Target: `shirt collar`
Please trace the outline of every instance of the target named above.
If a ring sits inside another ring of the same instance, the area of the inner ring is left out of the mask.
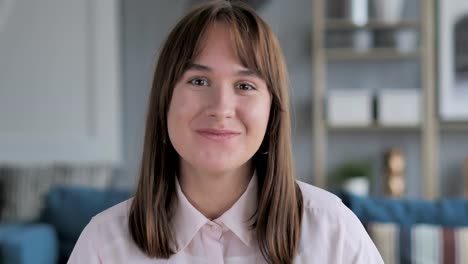
[[[253,231],[251,228],[251,223],[252,216],[255,212],[257,204],[257,178],[256,173],[254,173],[245,191],[232,207],[217,219],[213,220],[215,222],[220,223],[230,230],[245,244],[250,247],[254,247],[253,240]],[[172,228],[173,228],[177,243],[177,251],[183,250],[190,242],[201,228],[210,221],[190,203],[185,195],[182,191],[177,178],[176,179],[176,187],[178,202],[172,223]]]
[[[252,218],[257,208],[257,178],[256,173],[254,173],[245,191],[232,207],[217,219],[214,221],[220,222],[233,232],[243,243],[250,247],[254,246],[253,240],[254,233],[252,229],[253,218]]]
[[[185,195],[182,191],[177,176],[176,179],[176,187],[178,202],[172,223],[172,228],[174,232],[177,242],[177,251],[183,250],[193,238],[202,226],[204,226],[209,220],[190,203]]]

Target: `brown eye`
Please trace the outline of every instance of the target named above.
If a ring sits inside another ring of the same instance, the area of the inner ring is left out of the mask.
[[[240,83],[239,85],[238,83],[238,88],[241,90],[246,91],[255,90],[255,87],[252,85],[248,83]]]
[[[191,80],[190,79],[189,83],[196,86],[208,86],[209,84],[207,80],[202,78],[195,78]]]

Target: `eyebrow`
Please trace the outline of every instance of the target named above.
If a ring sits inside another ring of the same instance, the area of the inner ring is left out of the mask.
[[[202,71],[209,72],[213,72],[213,69],[205,65],[198,64],[194,63],[189,63],[187,67],[186,71],[191,70]],[[256,71],[250,70],[251,69],[246,69],[244,70],[240,70],[236,72],[237,75],[244,76],[253,76],[261,78],[260,74]]]

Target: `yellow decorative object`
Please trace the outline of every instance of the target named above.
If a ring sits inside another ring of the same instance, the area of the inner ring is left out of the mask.
[[[397,149],[390,149],[385,155],[385,174],[386,178],[385,183],[385,191],[387,195],[394,197],[402,197],[404,193],[405,189],[404,172],[406,164],[405,163],[404,156],[401,150]]]

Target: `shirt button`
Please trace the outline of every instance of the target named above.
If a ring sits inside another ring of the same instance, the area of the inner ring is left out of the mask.
[[[220,227],[216,225],[212,225],[211,228],[212,231],[216,233],[220,233],[222,231]]]
[[[210,233],[212,237],[216,238],[218,240],[220,239],[223,233],[223,230],[221,226],[214,224],[213,225],[209,225],[209,233]]]

